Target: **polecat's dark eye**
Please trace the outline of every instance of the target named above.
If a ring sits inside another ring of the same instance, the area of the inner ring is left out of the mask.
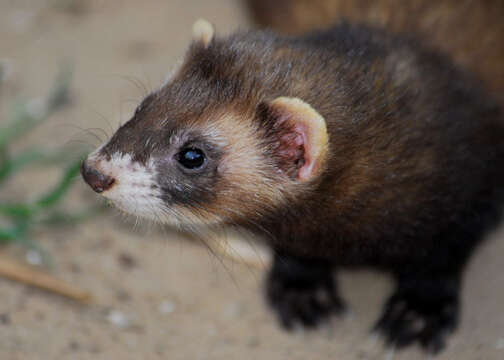
[[[201,167],[205,162],[205,155],[203,151],[197,148],[185,148],[178,154],[177,159],[179,163],[183,166],[188,169],[197,169]]]

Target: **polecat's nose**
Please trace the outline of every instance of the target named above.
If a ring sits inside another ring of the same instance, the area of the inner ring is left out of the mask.
[[[89,184],[90,186],[95,192],[100,193],[107,190],[113,186],[115,179],[109,176],[104,175],[96,169],[89,165],[88,165],[86,160],[83,160],[81,167],[81,173],[85,182]]]

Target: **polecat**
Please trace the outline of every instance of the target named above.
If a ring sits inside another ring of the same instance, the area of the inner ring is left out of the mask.
[[[144,99],[130,120],[82,163],[82,175],[89,185],[126,212],[179,226],[219,224],[244,227],[265,237],[275,252],[274,263],[267,277],[266,297],[285,328],[298,324],[313,327],[344,308],[332,272],[342,267],[368,266],[391,272],[398,284],[375,327],[389,343],[399,347],[418,342],[433,354],[443,348],[447,336],[458,325],[460,277],[469,256],[489,228],[497,222],[504,199],[504,123],[498,106],[444,56],[425,48],[416,40],[393,36],[378,28],[345,25],[299,37],[282,37],[269,32],[242,32],[223,38],[215,37],[212,25],[200,20],[194,27],[195,38],[179,71],[164,85]]]

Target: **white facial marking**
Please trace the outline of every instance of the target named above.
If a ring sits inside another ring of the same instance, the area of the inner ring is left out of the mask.
[[[145,166],[137,162],[134,162],[129,154],[116,153],[111,156],[110,160],[101,157],[97,157],[95,152],[88,158],[94,161],[97,169],[104,174],[115,179],[114,185],[109,189],[103,192],[102,195],[110,200],[120,209],[128,213],[142,217],[158,220],[164,206],[161,198],[161,192],[157,185],[156,180],[157,173],[153,160],[148,161]]]

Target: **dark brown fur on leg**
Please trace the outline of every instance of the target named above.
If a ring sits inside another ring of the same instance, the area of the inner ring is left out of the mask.
[[[330,262],[301,259],[282,253],[276,252],[273,265],[268,275],[266,283],[266,296],[269,304],[275,311],[283,327],[290,330],[297,325],[312,327],[326,321],[331,314],[340,314],[345,310],[344,302],[340,299],[337,289],[336,281],[333,275],[333,268]]]

